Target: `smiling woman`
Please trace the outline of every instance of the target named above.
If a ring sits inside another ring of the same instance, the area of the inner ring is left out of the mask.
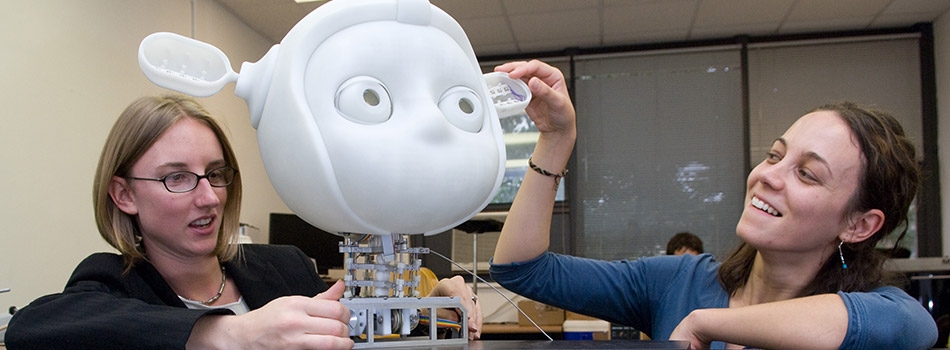
[[[547,252],[554,194],[551,178],[528,171],[511,208],[496,247],[491,272],[494,279],[513,292],[550,305],[633,327],[656,339],[687,340],[696,348],[724,348],[728,343],[761,348],[928,348],[936,341],[937,329],[928,312],[904,291],[892,285],[882,266],[884,259],[874,247],[879,240],[901,226],[899,237],[906,231],[907,211],[919,187],[920,175],[915,150],[898,122],[888,114],[847,103],[823,106],[800,118],[772,146],[766,158],[749,174],[742,216],[735,230],[743,243],[721,265],[710,254],[648,257],[632,261],[602,261]],[[516,78],[529,79],[535,98],[527,112],[542,133],[532,157],[539,167],[550,170],[564,169],[576,139],[575,115],[560,71],[540,61],[505,64],[496,68]]]

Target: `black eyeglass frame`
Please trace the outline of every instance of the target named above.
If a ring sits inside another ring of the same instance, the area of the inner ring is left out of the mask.
[[[201,179],[207,179],[210,186],[220,188],[229,186],[233,181],[239,170],[229,166],[221,166],[223,167],[216,168],[209,171],[202,176],[190,171],[177,171],[164,176],[160,178],[127,177],[124,178],[135,180],[156,181],[161,182],[168,192],[175,193],[186,193],[196,189]],[[192,187],[186,190],[179,191],[175,191],[169,188],[166,179],[171,176],[177,175],[179,174],[189,174],[195,176],[196,178]],[[227,183],[220,185],[216,185],[211,181],[210,177],[217,172],[221,172],[225,170],[225,172],[218,174],[227,179]],[[231,171],[230,177],[226,176],[225,177],[227,169]]]

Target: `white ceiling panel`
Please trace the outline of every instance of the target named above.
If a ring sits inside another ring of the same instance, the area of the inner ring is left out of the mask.
[[[571,47],[589,48],[606,46],[669,42],[730,37],[743,34],[756,36],[908,26],[920,22],[931,22],[950,9],[950,0],[430,0],[458,20],[473,44],[476,53],[483,56],[560,50]],[[304,16],[322,3],[297,4],[292,0],[214,0],[233,11],[238,18],[276,43]]]

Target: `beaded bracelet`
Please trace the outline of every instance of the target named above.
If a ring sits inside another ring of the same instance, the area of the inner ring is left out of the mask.
[[[529,157],[528,162],[529,167],[536,172],[542,175],[554,178],[554,190],[556,191],[559,186],[560,181],[562,177],[566,176],[569,170],[565,169],[560,173],[555,174],[541,168],[532,162],[532,157]]]

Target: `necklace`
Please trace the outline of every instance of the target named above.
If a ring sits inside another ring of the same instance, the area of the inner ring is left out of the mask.
[[[226,284],[226,277],[225,268],[223,264],[221,267],[222,277],[221,284],[217,293],[217,294],[206,301],[201,301],[189,299],[190,300],[207,306],[213,303],[221,297],[225,288]]]

